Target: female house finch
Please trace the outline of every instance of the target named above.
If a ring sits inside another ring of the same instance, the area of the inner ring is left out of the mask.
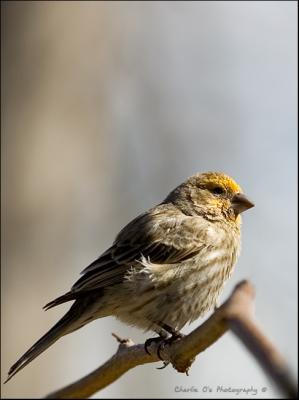
[[[166,338],[169,333],[173,336],[188,322],[192,322],[214,306],[226,280],[230,277],[240,249],[240,213],[254,206],[244,195],[237,183],[227,175],[215,171],[193,175],[171,192],[163,202],[140,215],[123,228],[117,236],[112,246],[82,272],[83,276],[74,284],[70,291],[47,304],[46,309],[71,300],[75,301],[67,313],[13,365],[9,371],[8,380],[41,353],[61,337],[74,331],[97,318],[113,315],[128,324],[136,326],[146,331],[151,330]]]

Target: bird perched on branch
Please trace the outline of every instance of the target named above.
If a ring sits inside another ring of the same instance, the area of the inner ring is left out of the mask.
[[[230,276],[239,254],[240,246],[240,237],[241,213],[254,206],[243,193],[239,185],[227,175],[215,171],[193,175],[171,192],[163,202],[140,215],[133,220],[120,231],[111,247],[106,250],[99,258],[82,271],[82,276],[73,286],[70,291],[47,304],[44,308],[48,309],[68,301],[74,301],[68,312],[10,368],[7,381],[19,371],[61,337],[78,329],[95,319],[112,315],[124,322],[147,331],[153,331],[163,338],[176,338],[184,325],[203,315],[214,306],[225,282]]]

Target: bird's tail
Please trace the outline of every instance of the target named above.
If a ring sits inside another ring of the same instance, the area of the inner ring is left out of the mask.
[[[53,327],[32,346],[10,369],[8,373],[8,378],[4,383],[8,382],[14,375],[22,369],[39,355],[43,352],[61,337],[75,330],[84,325],[80,317],[80,313],[82,316],[82,309],[78,308],[78,305],[75,303],[71,308]]]

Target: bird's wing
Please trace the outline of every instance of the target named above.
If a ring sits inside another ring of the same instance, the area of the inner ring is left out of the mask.
[[[122,281],[129,268],[137,263],[144,257],[152,263],[161,264],[175,264],[192,257],[200,252],[203,248],[207,246],[206,234],[207,228],[207,222],[199,217],[192,217],[181,214],[178,211],[165,213],[163,209],[157,208],[138,217],[130,223],[120,232],[112,246],[95,261],[82,271],[83,276],[73,285],[72,292],[78,292],[98,289],[119,283]]]

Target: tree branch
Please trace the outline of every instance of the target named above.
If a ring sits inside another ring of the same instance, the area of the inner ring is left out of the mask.
[[[170,362],[178,372],[187,373],[196,356],[214,343],[229,329],[241,340],[263,369],[274,382],[283,395],[289,398],[297,398],[297,389],[294,380],[284,359],[254,321],[253,314],[254,289],[248,281],[242,281],[235,288],[228,300],[219,308],[204,323],[189,334],[181,339],[165,346],[159,353],[165,362]],[[139,365],[160,361],[157,355],[159,343],[152,343],[148,349],[152,355],[147,354],[144,349],[144,344],[135,345],[131,339],[122,339],[113,333],[120,345],[117,352],[105,363],[90,374],[58,391],[52,393],[46,398],[72,399],[87,398],[112,383],[129,370]]]

